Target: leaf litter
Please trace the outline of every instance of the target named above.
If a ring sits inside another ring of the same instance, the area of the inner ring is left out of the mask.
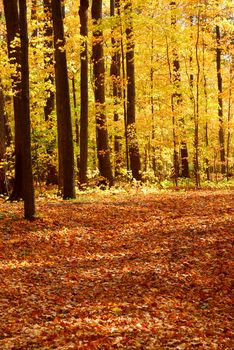
[[[43,199],[38,200],[39,217],[33,223],[22,220],[22,204],[0,202],[1,215],[0,222],[0,350],[57,349],[189,349],[230,350],[234,348],[233,339],[232,280],[233,272],[234,194],[231,190],[213,191],[204,190],[179,193],[172,192],[155,194],[137,193],[130,195],[119,194],[106,196],[94,201],[92,197],[84,202]]]

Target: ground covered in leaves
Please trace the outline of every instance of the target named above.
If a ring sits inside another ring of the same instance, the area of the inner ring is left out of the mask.
[[[137,191],[128,194],[84,195],[73,201],[62,201],[55,199],[38,199],[37,204],[39,216],[33,223],[22,219],[22,203],[0,202],[0,350],[61,349],[204,349],[230,350],[234,349],[231,283],[232,271],[232,239],[234,231],[234,193],[229,190],[219,191],[198,191],[145,194]]]

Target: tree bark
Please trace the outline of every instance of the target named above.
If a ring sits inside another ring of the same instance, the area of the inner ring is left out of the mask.
[[[139,181],[141,178],[140,169],[141,169],[139,148],[138,143],[136,131],[136,119],[135,102],[136,98],[135,91],[135,75],[134,52],[135,47],[133,35],[132,14],[132,1],[127,0],[125,6],[125,13],[128,18],[128,24],[126,30],[127,49],[126,54],[126,63],[127,85],[127,129],[128,145],[130,162],[130,166],[132,173],[133,178]]]
[[[234,57],[231,53],[231,59],[229,71],[229,75],[228,102],[227,121],[227,137],[226,156],[226,176],[228,181],[231,175],[229,171],[229,159],[230,155],[231,135],[231,120],[233,115],[232,112],[232,82],[234,78],[233,74],[234,70]]]
[[[220,42],[221,36],[220,31],[220,27],[217,25],[215,29],[216,31],[216,41],[217,45],[216,52],[216,64],[217,74],[218,94],[218,108],[219,128],[219,137],[220,153],[221,169],[221,173],[225,175],[225,154],[224,135],[223,114],[223,99],[222,97],[223,87],[221,69],[221,49]]]
[[[54,110],[55,106],[55,93],[53,92],[54,82],[54,69],[53,38],[53,26],[52,17],[51,0],[43,0],[44,20],[44,44],[45,48],[44,55],[44,61],[45,77],[44,81],[45,83],[45,94],[44,117],[46,122],[48,122],[49,128],[52,128],[53,122],[51,114]],[[49,163],[47,168],[46,185],[51,184],[58,185],[58,175],[56,167],[54,164]],[[56,140],[54,139],[50,140],[46,151],[51,158],[55,150]]]
[[[97,153],[99,166],[100,178],[99,184],[113,186],[113,179],[111,166],[110,159],[110,152],[108,142],[108,135],[106,119],[105,102],[105,72],[103,52],[103,34],[101,28],[99,27],[99,23],[102,18],[102,0],[97,0],[92,2],[92,18],[94,27],[93,34],[92,58],[93,62],[94,88],[94,92],[96,112],[96,124],[97,146]]]
[[[51,0],[53,24],[55,55],[55,72],[56,94],[56,103],[57,119],[58,135],[59,167],[60,177],[62,180],[62,193],[64,199],[75,198],[74,171],[74,156],[72,132],[71,111],[70,106],[69,85],[68,81],[67,64],[65,48],[65,40],[63,22],[61,4],[61,0]]]
[[[6,149],[6,142],[5,123],[5,109],[4,104],[5,106],[4,100],[4,96],[2,87],[0,84],[0,194],[5,194],[7,193],[6,176],[5,165],[4,165]]]
[[[10,200],[19,200],[23,198],[23,188],[22,165],[22,138],[21,113],[21,96],[22,90],[20,76],[20,68],[21,64],[20,51],[20,44],[12,45],[15,39],[19,37],[19,23],[18,0],[3,0],[4,10],[6,22],[7,34],[8,57],[11,62],[15,67],[15,71],[12,75],[13,104],[14,112],[15,134],[15,172],[13,188],[12,192],[10,196]]]
[[[112,93],[114,101],[114,122],[118,122],[119,118],[119,115],[117,110],[117,106],[121,97],[120,75],[121,59],[120,53],[121,51],[121,44],[120,40],[115,38],[115,32],[117,24],[111,28],[112,33],[111,35],[112,51],[113,49],[111,60],[110,75],[112,82]],[[118,130],[114,136],[114,166],[115,176],[121,175],[121,168],[123,164],[123,158],[121,152],[121,141],[120,143],[121,138],[118,134]],[[110,0],[110,16],[120,15],[120,5],[119,0]]]
[[[19,0],[19,17],[20,29],[21,51],[21,80],[22,92],[21,97],[22,99],[21,106],[22,132],[23,137],[22,148],[22,162],[23,188],[24,210],[24,214],[25,218],[30,220],[34,218],[35,214],[35,200],[34,193],[33,174],[32,170],[31,147],[30,115],[29,96],[29,73],[28,50],[28,41],[27,18],[27,9],[26,0]]]
[[[46,49],[44,55],[44,66],[46,73],[45,83],[46,85],[46,97],[45,101],[44,112],[45,120],[48,121],[53,110],[55,105],[55,95],[51,88],[54,86],[54,74],[50,71],[53,66],[53,55],[52,51],[53,47],[53,28],[51,8],[51,0],[43,0],[44,14],[44,40],[45,38],[44,44]]]
[[[172,50],[173,58],[173,72],[172,76],[174,88],[173,98],[174,102],[174,107],[179,106],[180,106],[182,102],[181,85],[180,67],[180,63],[177,51],[175,47],[173,47],[173,52]],[[183,135],[182,135],[180,145],[181,168],[181,177],[186,178],[190,177],[189,176],[188,151],[186,142]],[[176,30],[176,17],[174,13],[174,11],[176,8],[176,3],[177,2],[173,1],[170,3],[172,12],[171,19],[171,23],[173,30]],[[184,126],[185,122],[183,117],[180,118],[181,130],[181,134],[185,134],[184,133]]]
[[[88,14],[89,0],[80,0],[79,17],[80,15],[80,34],[82,38],[80,53],[80,115],[80,156],[79,181],[81,185],[87,184],[87,174],[88,152],[88,49],[87,45],[88,27]]]

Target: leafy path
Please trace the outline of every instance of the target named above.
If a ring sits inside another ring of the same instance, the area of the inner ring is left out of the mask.
[[[234,348],[232,331],[233,323],[231,286],[232,268],[232,236],[234,232],[234,193],[230,191],[200,191],[198,192],[148,194],[141,193],[112,195],[96,199],[93,195],[83,196],[80,200],[67,202],[41,199],[38,203],[39,219],[30,223],[23,220],[21,204],[0,203],[0,350],[59,349],[205,349],[230,350]]]

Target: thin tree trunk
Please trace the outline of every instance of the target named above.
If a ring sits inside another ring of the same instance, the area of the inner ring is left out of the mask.
[[[111,166],[110,159],[110,152],[108,144],[108,135],[106,119],[105,102],[105,72],[103,52],[103,35],[102,31],[98,26],[99,22],[102,18],[102,0],[97,0],[92,2],[92,16],[94,28],[93,33],[93,41],[92,54],[93,64],[94,86],[94,90],[96,113],[96,121],[97,143],[97,151],[99,166],[99,170],[101,179],[99,180],[100,185],[106,185],[113,186],[113,179]]]
[[[216,41],[217,45],[216,52],[216,64],[217,74],[218,94],[218,108],[219,128],[219,137],[220,153],[221,169],[221,173],[225,175],[225,154],[224,135],[223,114],[223,100],[222,95],[223,89],[221,69],[221,46],[220,41],[221,37],[220,32],[220,28],[217,24],[216,27]]]
[[[117,107],[119,103],[119,99],[121,98],[120,73],[120,51],[121,44],[119,39],[115,39],[114,32],[116,29],[117,25],[112,27],[112,34],[111,39],[113,52],[111,61],[110,74],[112,81],[112,92],[114,100],[114,106]],[[114,136],[114,156],[115,172],[115,176],[121,175],[121,168],[123,161],[121,153],[121,145],[120,141],[121,139],[117,132]],[[110,0],[110,16],[115,16],[115,12],[117,12],[117,16],[121,15],[120,14],[119,4],[119,0]],[[114,110],[114,122],[118,122],[119,118],[118,112],[116,107]]]
[[[207,84],[207,80],[205,72],[205,47],[204,38],[202,38],[202,46],[203,64],[203,86],[205,101],[205,114],[207,118],[208,116],[208,101]],[[210,173],[209,166],[210,168],[208,153],[209,144],[208,121],[206,121],[205,126],[205,145],[206,149],[205,162],[205,169],[206,177],[207,181],[210,181]]]
[[[177,51],[175,47],[174,46],[172,51],[173,57],[173,72],[172,77],[174,88],[173,98],[174,102],[174,109],[176,106],[180,106],[182,102],[181,85],[180,67],[180,63]],[[188,153],[187,146],[184,135],[185,131],[184,128],[185,122],[183,117],[180,117],[181,131],[182,136],[181,137],[180,147],[181,165],[181,177],[185,178],[189,178],[189,174]],[[172,11],[171,20],[171,24],[173,28],[173,30],[176,30],[176,16],[174,12],[176,8],[176,2],[172,1],[170,4]]]
[[[64,47],[65,41],[63,22],[61,4],[61,0],[52,0],[51,4],[52,8],[52,12],[54,35],[55,59],[55,71],[56,93],[56,107],[57,115],[58,137],[59,160],[60,166],[59,165],[60,176],[62,179],[62,191],[64,199],[75,198],[74,169],[74,154],[73,145],[72,128],[70,102],[67,67],[66,52]]]
[[[232,83],[234,78],[233,75],[234,68],[234,64],[233,60],[234,58],[232,55],[231,57],[232,61],[230,62],[229,77],[229,87],[228,104],[227,127],[227,144],[226,163],[226,176],[228,180],[230,175],[229,172],[229,161],[230,151],[231,133],[231,120],[233,116],[232,109]]]
[[[194,155],[193,159],[194,167],[194,171],[196,186],[200,188],[200,176],[199,155],[199,121],[200,113],[199,109],[200,105],[200,93],[199,89],[200,81],[200,67],[199,54],[198,50],[199,50],[200,28],[200,9],[198,10],[197,21],[197,33],[195,49],[196,51],[196,63],[197,67],[196,84],[196,97],[194,103]]]
[[[151,145],[152,165],[152,167],[155,178],[157,173],[156,168],[156,158],[154,142],[155,142],[155,126],[154,107],[154,69],[153,65],[154,51],[154,37],[153,28],[152,26],[152,30],[151,49],[151,54],[150,59],[151,63],[150,76],[150,90],[151,92],[150,96],[151,112],[152,123],[151,132],[151,136],[152,140]]]
[[[171,97],[171,104],[172,120],[173,148],[173,178],[176,186],[178,186],[179,166],[178,147],[178,140],[176,127],[175,116],[175,110],[174,95],[172,92]],[[166,38],[166,44],[167,60],[169,72],[170,83],[171,85],[173,84],[172,71],[169,54],[169,47],[167,37]]]
[[[82,39],[80,53],[80,66],[81,64],[80,73],[80,151],[79,174],[79,181],[81,185],[87,184],[87,175],[88,153],[88,49],[87,45],[88,27],[88,14],[89,0],[80,0],[79,14],[80,18],[80,34]]]
[[[135,86],[135,75],[134,52],[135,47],[133,35],[132,12],[132,4],[131,0],[126,0],[125,11],[127,17],[128,15],[128,24],[126,30],[127,49],[126,54],[126,63],[127,85],[127,132],[129,152],[130,164],[131,169],[133,178],[139,181],[141,178],[140,169],[141,169],[139,148],[138,143],[136,129],[136,116],[135,105],[136,101]]]
[[[123,39],[123,35],[122,20],[120,23],[121,37],[120,41],[121,47],[121,57],[122,77],[122,94],[123,104],[124,124],[124,128],[125,144],[125,148],[126,166],[128,172],[130,170],[129,159],[128,144],[127,125],[127,115],[126,96],[126,78],[125,61],[124,48]]]
[[[6,142],[5,123],[5,107],[3,90],[1,84],[0,85],[0,194],[6,194],[7,192],[6,175],[5,164],[4,164],[6,153]]]
[[[44,36],[45,42],[44,40],[44,45],[46,49],[44,55],[44,66],[46,73],[45,83],[46,87],[46,96],[44,110],[45,121],[48,121],[55,106],[55,95],[52,89],[54,85],[54,74],[55,73],[51,72],[53,65],[53,61],[54,57],[52,52],[53,46],[53,28],[51,8],[51,0],[43,0],[44,14]]]
[[[52,128],[52,117],[51,115],[54,110],[55,106],[55,94],[53,90],[54,84],[54,68],[53,41],[53,26],[52,17],[51,0],[43,0],[44,20],[44,44],[45,48],[44,57],[44,67],[46,76],[44,80],[45,82],[45,94],[44,117],[46,122],[50,122],[48,124],[49,128]],[[46,184],[51,184],[58,185],[58,175],[56,167],[54,164],[49,163],[47,169]],[[46,151],[51,158],[55,150],[55,139],[51,139],[47,149]]]
[[[76,85],[75,76],[73,76],[71,80],[72,80],[72,89],[73,105],[74,109],[75,127],[75,140],[77,147],[79,147],[80,141],[80,128],[77,111],[77,102],[76,89]],[[79,179],[80,161],[80,155],[78,154],[77,153],[76,158],[77,171],[78,179]]]
[[[30,220],[34,218],[35,214],[35,204],[34,189],[32,168],[31,149],[31,141],[30,118],[29,93],[29,73],[28,50],[28,40],[27,17],[27,9],[26,0],[19,0],[19,17],[20,29],[21,51],[21,72],[22,100],[21,105],[22,133],[23,137],[22,158],[23,186],[24,212],[25,218]]]
[[[6,177],[6,167],[4,163],[6,159],[6,143],[7,138],[6,133],[6,128],[5,107],[5,101],[2,84],[0,77],[0,194],[7,194],[8,191]],[[1,21],[3,15],[2,11],[0,11],[0,19]]]

